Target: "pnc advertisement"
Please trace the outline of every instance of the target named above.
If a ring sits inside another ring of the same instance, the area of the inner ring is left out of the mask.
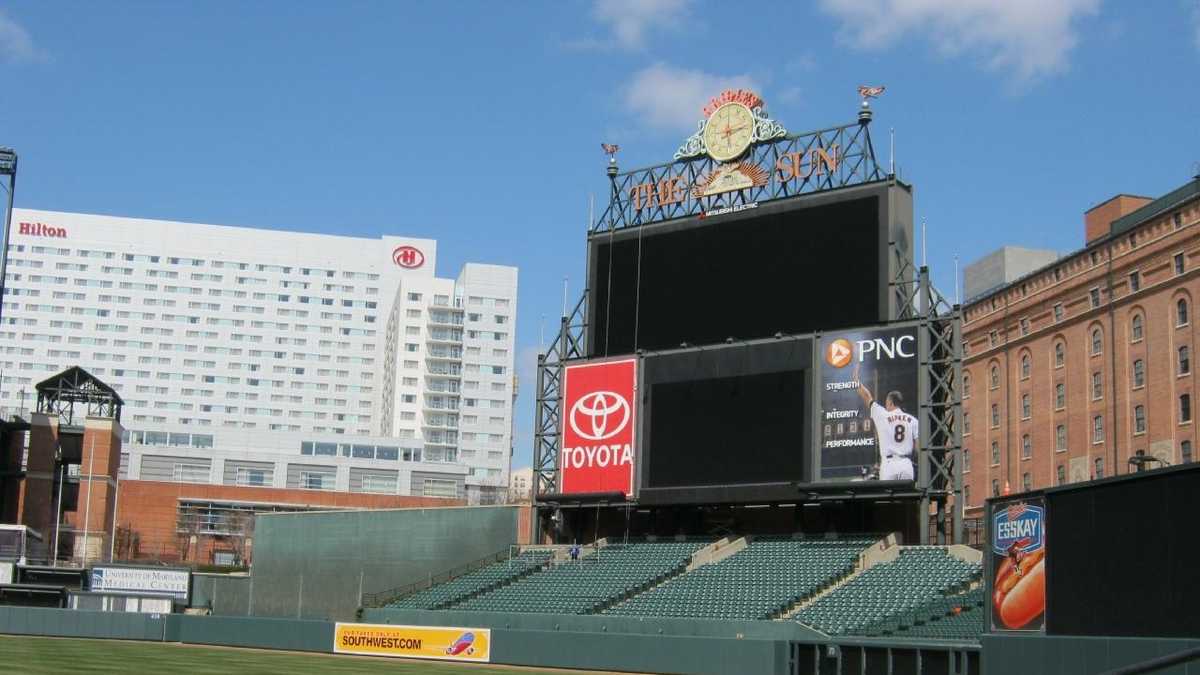
[[[478,662],[490,662],[490,629],[447,627],[412,626],[347,623],[338,622],[335,627],[333,652],[345,654]]]
[[[622,492],[628,497],[633,493],[637,362],[634,358],[613,361],[593,362],[565,366],[563,378],[562,435],[560,493]]]
[[[915,326],[829,333],[821,337],[819,344],[820,387],[818,419],[819,447],[819,479],[833,481],[892,480],[915,480],[920,435],[917,400],[919,367],[917,330]]]
[[[1045,621],[1046,597],[1045,566],[1046,543],[1045,538],[1045,499],[1040,497],[993,503],[990,541],[992,561],[991,568],[995,573],[991,603],[992,629],[999,631],[1037,631],[1043,628]]]

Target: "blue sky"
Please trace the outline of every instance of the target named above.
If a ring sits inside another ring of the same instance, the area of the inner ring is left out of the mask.
[[[542,317],[553,327],[561,306],[562,278],[568,276],[573,303],[581,286],[588,195],[606,193],[601,142],[620,143],[623,168],[664,162],[694,128],[704,101],[729,85],[753,87],[765,98],[770,115],[794,132],[853,121],[859,83],[888,86],[875,108],[877,150],[886,161],[888,128],[896,131],[896,160],[904,179],[915,184],[917,217],[929,221],[928,253],[936,281],[952,295],[954,255],[968,262],[1005,243],[1068,250],[1082,245],[1082,211],[1119,191],[1158,196],[1194,175],[1200,155],[1200,0],[1158,0],[1140,3],[1093,0],[825,0],[813,3],[648,1],[468,3],[364,2],[0,2],[0,141],[21,153],[17,206],[370,236],[388,233],[438,238],[441,276],[453,275],[464,261],[496,262],[521,267],[518,333],[522,382],[515,466],[530,462],[533,368]]]

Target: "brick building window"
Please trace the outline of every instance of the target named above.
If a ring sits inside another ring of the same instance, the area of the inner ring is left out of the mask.
[[[1143,320],[1141,314],[1135,314],[1131,320],[1131,341],[1134,342],[1140,341],[1143,337]]]
[[[1101,354],[1102,349],[1102,333],[1099,328],[1095,328],[1091,333],[1091,353],[1093,356]]]
[[[989,332],[989,346],[994,348],[997,344],[998,340],[998,333],[995,329]]]
[[[1104,459],[1101,457],[1099,457],[1094,460],[1094,478],[1099,479],[1104,477]]]
[[[994,365],[990,367],[990,389],[998,389],[1000,383],[999,372],[998,366]]]
[[[991,406],[991,426],[994,428],[998,428],[1000,424],[1000,417],[999,413],[998,404],[993,403]]]
[[[1027,492],[1031,490],[1033,486],[1032,483],[1031,472],[1024,472],[1022,478],[1022,483],[1023,491]]]
[[[999,446],[997,441],[992,441],[991,446],[991,464],[994,466],[998,466],[1000,462],[1000,451]]]
[[[1066,426],[1062,424],[1056,425],[1056,436],[1055,440],[1056,444],[1056,451],[1062,452],[1067,450],[1067,435]]]
[[[1097,400],[1101,399],[1103,395],[1103,391],[1102,376],[1101,372],[1097,371],[1092,373],[1091,387],[1092,389],[1092,399]]]
[[[1098,444],[1104,442],[1104,429],[1103,418],[1100,414],[1093,417],[1093,444]]]
[[[1022,436],[1022,459],[1028,459],[1032,458],[1032,448],[1031,437],[1028,433]]]
[[[1100,292],[1099,288],[1092,288],[1089,292],[1089,297],[1090,307],[1094,309],[1100,307]]]
[[[1027,393],[1022,395],[1021,406],[1022,404],[1022,419],[1030,419],[1031,415],[1031,395]]]
[[[1187,423],[1191,421],[1192,414],[1191,409],[1191,403],[1190,394],[1185,393],[1179,396],[1179,418],[1180,424]]]
[[[1190,440],[1183,440],[1180,445],[1181,455],[1181,463],[1190,463],[1192,460],[1192,444]]]
[[[970,472],[971,457],[969,449],[964,447],[963,452],[963,472],[966,473]]]
[[[1129,285],[1131,294],[1140,290],[1140,271],[1134,271],[1129,274]]]
[[[1185,375],[1190,373],[1190,352],[1189,347],[1185,345],[1178,348],[1178,373],[1181,375]]]
[[[1021,356],[1020,366],[1021,374],[1021,379],[1029,379],[1031,372],[1031,357],[1026,353]]]
[[[1053,310],[1054,320],[1057,322],[1062,320],[1064,315],[1063,306],[1060,302],[1054,305]]]
[[[970,413],[963,411],[963,420],[962,424],[963,430],[963,435],[968,435],[971,433],[970,420]]]
[[[1055,385],[1055,410],[1061,410],[1065,408],[1065,384],[1060,382]]]
[[[1189,312],[1188,304],[1186,299],[1179,299],[1176,304],[1176,323],[1177,327],[1187,326],[1189,322],[1188,310]]]
[[[1134,434],[1141,434],[1145,433],[1146,427],[1145,409],[1143,405],[1137,405],[1134,409]]]
[[[1184,273],[1185,269],[1185,259],[1183,253],[1178,253],[1173,257],[1174,271],[1176,275],[1180,275]]]
[[[1145,384],[1145,379],[1144,362],[1140,359],[1136,359],[1132,365],[1132,385],[1135,389],[1143,387]]]
[[[1060,464],[1056,468],[1056,484],[1061,485],[1065,484],[1066,480],[1066,474],[1064,465]]]
[[[963,495],[964,497],[964,504],[969,507],[970,503],[970,485],[964,487]]]
[[[1022,318],[1020,321],[1020,331],[1022,336],[1027,335],[1030,331],[1030,322],[1028,318]]]
[[[962,385],[963,391],[962,397],[965,399],[970,398],[971,394],[971,379],[970,374],[964,372],[963,377],[963,381]]]
[[[999,479],[992,479],[991,486],[992,496],[996,497],[1000,496]]]
[[[1054,347],[1054,364],[1056,368],[1060,368],[1064,366],[1065,362],[1065,345],[1061,342],[1057,342]]]
[[[1173,226],[1175,230],[1182,228],[1183,225],[1182,220],[1182,213],[1177,211],[1172,215]]]

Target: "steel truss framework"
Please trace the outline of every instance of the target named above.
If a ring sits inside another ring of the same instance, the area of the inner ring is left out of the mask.
[[[36,412],[58,416],[68,425],[82,423],[81,419],[77,420],[76,404],[82,404],[84,415],[109,418],[119,421],[123,402],[119,395],[108,385],[97,379],[80,367],[76,366],[68,369],[41,382],[36,385],[37,397]]]
[[[961,377],[961,308],[957,305],[951,306],[931,284],[927,268],[914,269],[909,252],[892,241],[889,245],[893,274],[889,283],[895,320],[919,320],[920,353],[926,355],[919,374],[921,438],[917,482],[920,499],[919,527],[922,541],[962,542]],[[613,185],[612,203],[590,230],[591,234],[701,213],[707,208],[787,197],[882,179],[867,130],[871,111],[863,110],[857,130],[851,125],[789,137],[757,146],[752,153],[757,160],[846,141],[846,174],[820,176],[818,181],[796,185],[774,183],[718,197],[691,200],[652,209],[633,210],[630,198],[632,186],[680,175],[679,166],[690,179],[716,166],[710,159],[692,159],[619,175],[609,167]],[[536,382],[533,466],[536,495],[558,494],[558,464],[561,450],[562,384],[564,363],[587,356],[586,342],[589,292],[587,288],[571,311],[560,319],[559,331],[545,353],[539,354]]]

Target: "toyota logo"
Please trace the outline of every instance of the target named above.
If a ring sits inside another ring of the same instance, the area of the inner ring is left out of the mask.
[[[569,414],[569,422],[573,430],[581,437],[589,440],[598,441],[610,438],[622,431],[629,422],[631,415],[629,402],[621,395],[608,391],[597,391],[586,394],[576,401]]]
[[[412,246],[405,245],[395,248],[392,255],[394,263],[402,268],[413,269],[421,267],[425,261],[425,257],[422,251]]]
[[[831,366],[835,368],[841,368],[849,364],[853,355],[853,349],[851,343],[842,337],[831,342],[826,350],[825,357],[826,362]]]

